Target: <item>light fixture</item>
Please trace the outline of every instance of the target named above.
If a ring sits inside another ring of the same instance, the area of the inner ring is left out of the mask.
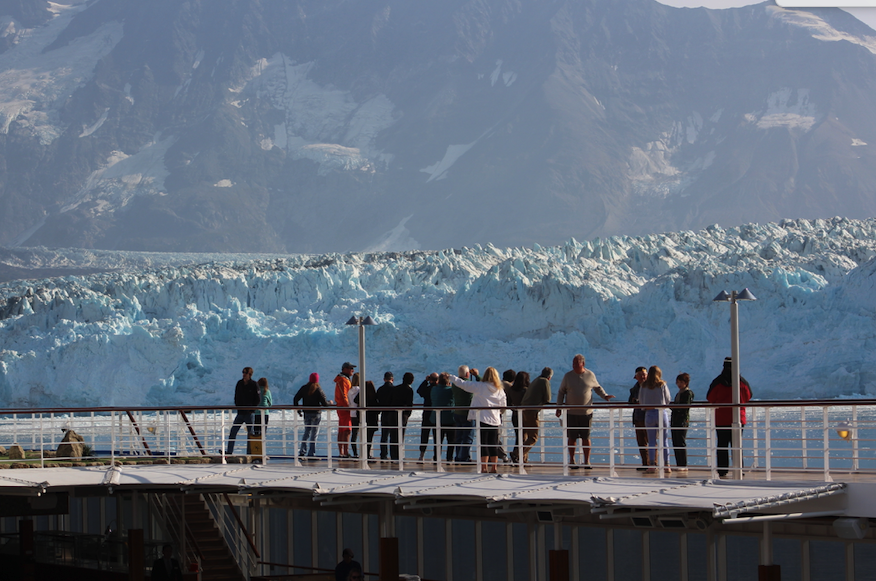
[[[730,302],[731,312],[730,322],[731,326],[731,346],[732,402],[734,406],[732,412],[731,438],[732,470],[733,478],[738,479],[742,478],[741,422],[740,397],[739,332],[738,327],[738,301],[756,301],[756,297],[746,288],[739,292],[722,290],[713,300],[713,302]]]

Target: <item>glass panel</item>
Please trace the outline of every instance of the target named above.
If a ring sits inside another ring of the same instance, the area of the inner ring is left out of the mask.
[[[286,509],[271,508],[268,511],[268,534],[269,552],[267,561],[280,564],[286,564],[290,563],[288,552],[288,542],[287,513]],[[271,574],[286,574],[290,571],[285,567],[279,567],[271,566]]]
[[[446,552],[445,541],[445,520],[436,518],[424,518],[424,569],[425,577],[437,581],[443,581],[446,579],[445,563],[445,556]]]
[[[312,564],[312,551],[311,512],[308,510],[293,510],[293,562],[298,565],[306,566],[307,568],[295,569],[294,573],[309,573],[313,571],[309,568]]]
[[[342,513],[342,530],[343,548],[350,548],[354,554],[354,560],[358,561],[364,568],[363,555],[363,530],[362,515],[357,513]]]
[[[379,526],[378,515],[368,515],[368,520],[367,524],[369,544],[369,556],[368,563],[363,563],[363,567],[365,567],[366,571],[372,572],[377,571],[379,564]]]
[[[91,534],[102,534],[100,518],[100,507],[101,499],[96,497],[91,497],[83,499],[85,503],[87,512],[87,530],[84,532]]]
[[[603,581],[607,579],[607,560],[605,556],[607,553],[606,528],[580,526],[578,530],[578,564],[581,577],[597,581]],[[626,552],[626,547],[621,549]],[[616,545],[615,551],[619,550]]]
[[[727,578],[736,581],[757,581],[758,577],[759,551],[759,537],[746,537],[727,535],[726,540],[727,566]]]
[[[689,581],[706,581],[708,577],[708,548],[707,537],[705,534],[687,533],[688,557],[688,567]]]
[[[340,553],[337,547],[337,512],[316,511],[317,525],[317,533],[318,567],[333,570],[341,558]]]
[[[508,579],[507,568],[507,539],[505,522],[484,521],[481,523],[482,545],[483,580],[488,581],[504,581]]]
[[[789,580],[795,580],[802,579],[802,549],[800,541],[796,539],[783,539],[773,538],[773,551],[774,563],[780,566],[782,579]]]
[[[528,526],[523,523],[512,523],[513,572],[515,581],[525,580],[529,579],[529,551]]]
[[[844,543],[840,542],[820,541],[810,541],[810,575],[812,580],[825,579],[843,579],[845,575],[845,550]]]
[[[453,577],[454,581],[475,581],[476,576],[475,545],[475,526],[473,521],[465,520],[451,520],[452,544],[451,551]]]
[[[876,581],[876,545],[861,543],[855,543],[854,548],[854,558],[855,572],[854,576],[857,581]],[[784,566],[783,571],[784,576]]]
[[[615,578],[627,581],[638,581],[642,579],[643,565],[642,536],[641,531],[633,529],[614,529],[614,550]]]
[[[398,539],[399,555],[399,573],[417,575],[417,536],[416,518],[405,516],[395,516],[396,535]]]
[[[680,579],[680,533],[656,530],[649,533],[650,549],[650,564],[651,578],[669,581]]]

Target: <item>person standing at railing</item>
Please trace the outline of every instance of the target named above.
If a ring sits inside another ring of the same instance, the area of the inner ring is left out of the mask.
[[[354,372],[356,366],[346,361],[342,366],[342,371],[335,377],[335,405],[342,409],[337,410],[338,422],[338,444],[339,456],[342,458],[349,458],[349,440],[351,432],[351,417],[349,409],[344,409],[349,407],[349,402],[348,393],[351,388],[351,378]]]
[[[505,388],[508,404],[511,414],[511,421],[514,432],[515,446],[511,454],[512,461],[519,456],[521,446],[523,439],[518,423],[519,421],[519,409],[526,394],[530,386],[530,377],[528,372],[521,371],[516,374],[513,382],[510,387]]]
[[[468,419],[469,411],[473,395],[466,391],[454,385],[452,389],[454,410],[454,432],[452,438],[454,445],[454,461],[458,463],[471,463],[470,451],[473,440],[473,431],[474,421]],[[477,369],[470,369],[468,365],[463,365],[458,368],[459,378],[466,379],[479,380]]]
[[[309,408],[317,408],[299,411],[299,415],[303,415],[305,427],[302,434],[299,450],[299,456],[315,457],[315,447],[322,413],[318,408],[328,406],[333,403],[328,401],[319,383],[319,375],[311,372],[308,383],[300,387],[293,400],[293,405],[302,404]]]
[[[585,469],[590,469],[590,428],[593,410],[590,406],[592,402],[592,392],[595,392],[606,401],[612,400],[615,396],[607,394],[599,384],[594,373],[585,367],[585,357],[581,354],[576,354],[573,359],[573,369],[565,374],[561,382],[556,405],[582,406],[568,410],[566,430],[569,455],[569,461],[573,468],[578,468],[575,459],[578,438],[582,440],[582,451]],[[562,410],[558,409],[556,413],[557,417],[562,417]]]
[[[441,443],[438,436],[438,429],[440,426],[440,438],[447,442],[446,462],[453,462],[454,455],[453,438],[454,414],[450,408],[439,411],[429,412],[433,417],[433,421],[436,428],[436,450],[434,459],[436,462],[441,453]],[[431,404],[435,407],[448,407],[452,406],[453,400],[453,394],[448,373],[444,372],[438,376],[437,384],[432,387],[431,398]]]
[[[687,472],[686,436],[689,423],[690,407],[681,407],[672,410],[670,419],[672,442],[675,453],[676,465],[680,472]],[[672,403],[679,406],[689,406],[694,401],[694,392],[689,389],[690,377],[689,373],[680,373],[676,379],[676,384],[679,390]]]
[[[390,459],[389,443],[391,438],[391,432],[394,432],[398,422],[398,413],[394,410],[387,409],[382,411],[380,419],[381,433],[380,460],[386,461]],[[393,397],[393,393],[395,389],[394,380],[394,375],[388,371],[384,375],[384,382],[377,390],[377,396],[378,406],[388,408],[392,407]]]
[[[470,421],[477,421],[481,436],[480,440],[481,448],[480,453],[482,472],[487,473],[497,473],[497,468],[499,449],[499,428],[501,424],[501,411],[507,404],[507,398],[497,370],[492,367],[487,367],[482,381],[467,381],[451,374],[449,379],[453,385],[465,391],[473,394],[470,408],[490,408],[488,409],[470,409],[468,417]]]
[[[668,406],[672,401],[668,386],[662,379],[662,370],[656,365],[650,367],[646,379],[639,392],[639,402],[645,410],[645,423],[647,430],[649,445],[648,453],[650,466],[646,472],[656,473],[658,447],[662,445],[662,451],[664,462],[664,470],[670,473],[668,440],[669,430],[669,409],[655,406]]]
[[[642,467],[636,469],[642,471],[646,470],[649,464],[648,455],[648,436],[645,424],[645,410],[642,408],[635,408],[632,413],[632,421],[634,428],[637,444],[639,448],[642,465]],[[631,388],[628,403],[633,404],[639,404],[639,396],[641,387],[647,377],[647,369],[641,366],[636,368],[635,374],[636,384]]]
[[[715,419],[717,442],[717,454],[718,476],[723,477],[728,474],[729,462],[729,450],[732,440],[732,431],[733,409],[729,407],[720,407],[715,410]],[[706,396],[709,403],[717,404],[722,403],[733,403],[732,358],[727,356],[724,361],[722,373],[712,381]],[[749,402],[752,396],[749,383],[740,375],[740,405]],[[740,423],[743,428],[746,421],[746,410],[744,406],[740,406]],[[740,443],[742,434],[740,432]]]
[[[234,450],[236,438],[242,424],[246,424],[248,430],[253,430],[253,410],[239,409],[244,407],[253,408],[258,407],[260,400],[260,392],[258,384],[252,380],[253,370],[251,367],[245,367],[242,372],[243,376],[237,383],[235,389],[234,404],[238,408],[229,436],[229,440],[225,455],[232,455]]]
[[[422,414],[419,455],[418,462],[423,463],[430,436],[431,435],[435,447],[433,449],[433,461],[435,461],[438,453],[437,448],[438,443],[435,438],[435,424],[433,418],[434,414],[428,409],[432,407],[431,393],[438,380],[438,373],[431,373],[420,385],[417,389],[417,394],[423,398],[423,406],[424,410]]]
[[[260,390],[260,399],[259,406],[260,410],[256,411],[255,424],[254,430],[255,435],[262,435],[267,426],[269,419],[269,409],[272,405],[272,394],[269,388],[268,381],[265,377],[258,379],[257,384]],[[263,416],[263,425],[262,423]]]
[[[553,375],[553,370],[549,367],[544,367],[539,377],[535,379],[527,389],[520,405],[525,408],[522,413],[522,418],[524,430],[523,453],[523,463],[529,463],[529,452],[539,438],[540,418],[541,408],[550,403],[552,395],[550,381]],[[516,463],[520,460],[517,456],[512,456],[512,461]]]
[[[361,418],[358,411],[359,403],[359,394],[361,389],[360,384],[360,376],[357,371],[351,378],[351,388],[347,394],[349,403],[351,419],[351,431],[350,442],[351,456],[358,459],[358,446],[357,446],[360,428],[364,423],[364,418]]]

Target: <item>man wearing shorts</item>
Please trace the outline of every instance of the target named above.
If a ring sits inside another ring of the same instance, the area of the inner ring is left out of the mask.
[[[354,372],[356,366],[346,361],[342,366],[342,370],[339,375],[335,377],[335,404],[340,408],[349,408],[349,403],[348,393],[351,388],[351,378]],[[341,458],[349,458],[349,440],[352,428],[351,413],[349,409],[337,409],[338,421],[338,444],[339,454]]]
[[[577,439],[581,439],[584,464],[585,469],[590,469],[590,425],[593,411],[591,407],[593,390],[607,402],[616,396],[608,395],[599,384],[593,372],[585,368],[585,357],[581,354],[576,354],[573,359],[573,369],[565,374],[561,382],[557,399],[557,406],[583,406],[567,410],[567,442],[569,450],[569,461],[573,468],[577,468],[575,461]],[[556,413],[558,418],[562,416],[562,410],[558,409]]]

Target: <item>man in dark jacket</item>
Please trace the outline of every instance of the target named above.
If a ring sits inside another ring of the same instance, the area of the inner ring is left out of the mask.
[[[523,397],[521,407],[525,408],[522,413],[523,431],[524,438],[523,443],[523,463],[529,463],[529,452],[539,438],[540,416],[541,409],[551,401],[551,386],[550,381],[554,371],[549,367],[545,367],[538,378],[532,382]],[[512,461],[516,463],[520,460],[515,452],[512,456]]]
[[[381,422],[381,435],[380,460],[389,460],[389,444],[391,436],[391,432],[395,434],[395,428],[398,424],[398,413],[394,410],[385,410],[381,412],[380,424]],[[377,402],[379,407],[384,407],[388,408],[393,407],[395,386],[393,382],[395,376],[390,372],[384,373],[384,382],[377,390]]]
[[[238,408],[229,436],[229,442],[227,448],[226,455],[232,455],[234,450],[236,437],[242,424],[246,424],[249,429],[253,424],[253,416],[254,410],[238,409],[243,407],[257,407],[260,402],[260,392],[258,384],[252,380],[253,370],[251,367],[246,367],[242,371],[243,375],[242,379],[237,382],[235,389],[234,404]]]
[[[733,407],[720,407],[715,410],[715,421],[717,441],[717,454],[718,474],[722,477],[727,476],[729,464],[729,451],[732,440],[732,429]],[[711,382],[707,396],[707,400],[711,403],[733,403],[732,370],[732,357],[727,357],[724,361],[722,373]],[[752,396],[750,386],[744,378],[740,375],[740,404],[748,403]],[[743,428],[746,420],[745,406],[740,406],[740,423]]]
[[[436,444],[433,448],[433,461],[436,461],[437,450],[437,442],[435,442],[435,427],[434,414],[428,409],[432,407],[431,394],[432,388],[437,385],[438,377],[438,373],[432,373],[421,383],[417,390],[417,394],[423,398],[423,408],[424,408],[421,425],[420,446],[419,462],[423,462],[428,445],[429,439],[431,434],[434,444]]]
[[[647,430],[645,426],[645,408],[635,408],[632,413],[632,422],[635,428],[635,434],[640,453],[642,464],[637,470],[644,471],[648,469],[648,439]],[[635,373],[636,384],[631,388],[628,403],[635,404],[639,404],[639,392],[643,383],[647,377],[647,369],[644,367],[637,367]]]

